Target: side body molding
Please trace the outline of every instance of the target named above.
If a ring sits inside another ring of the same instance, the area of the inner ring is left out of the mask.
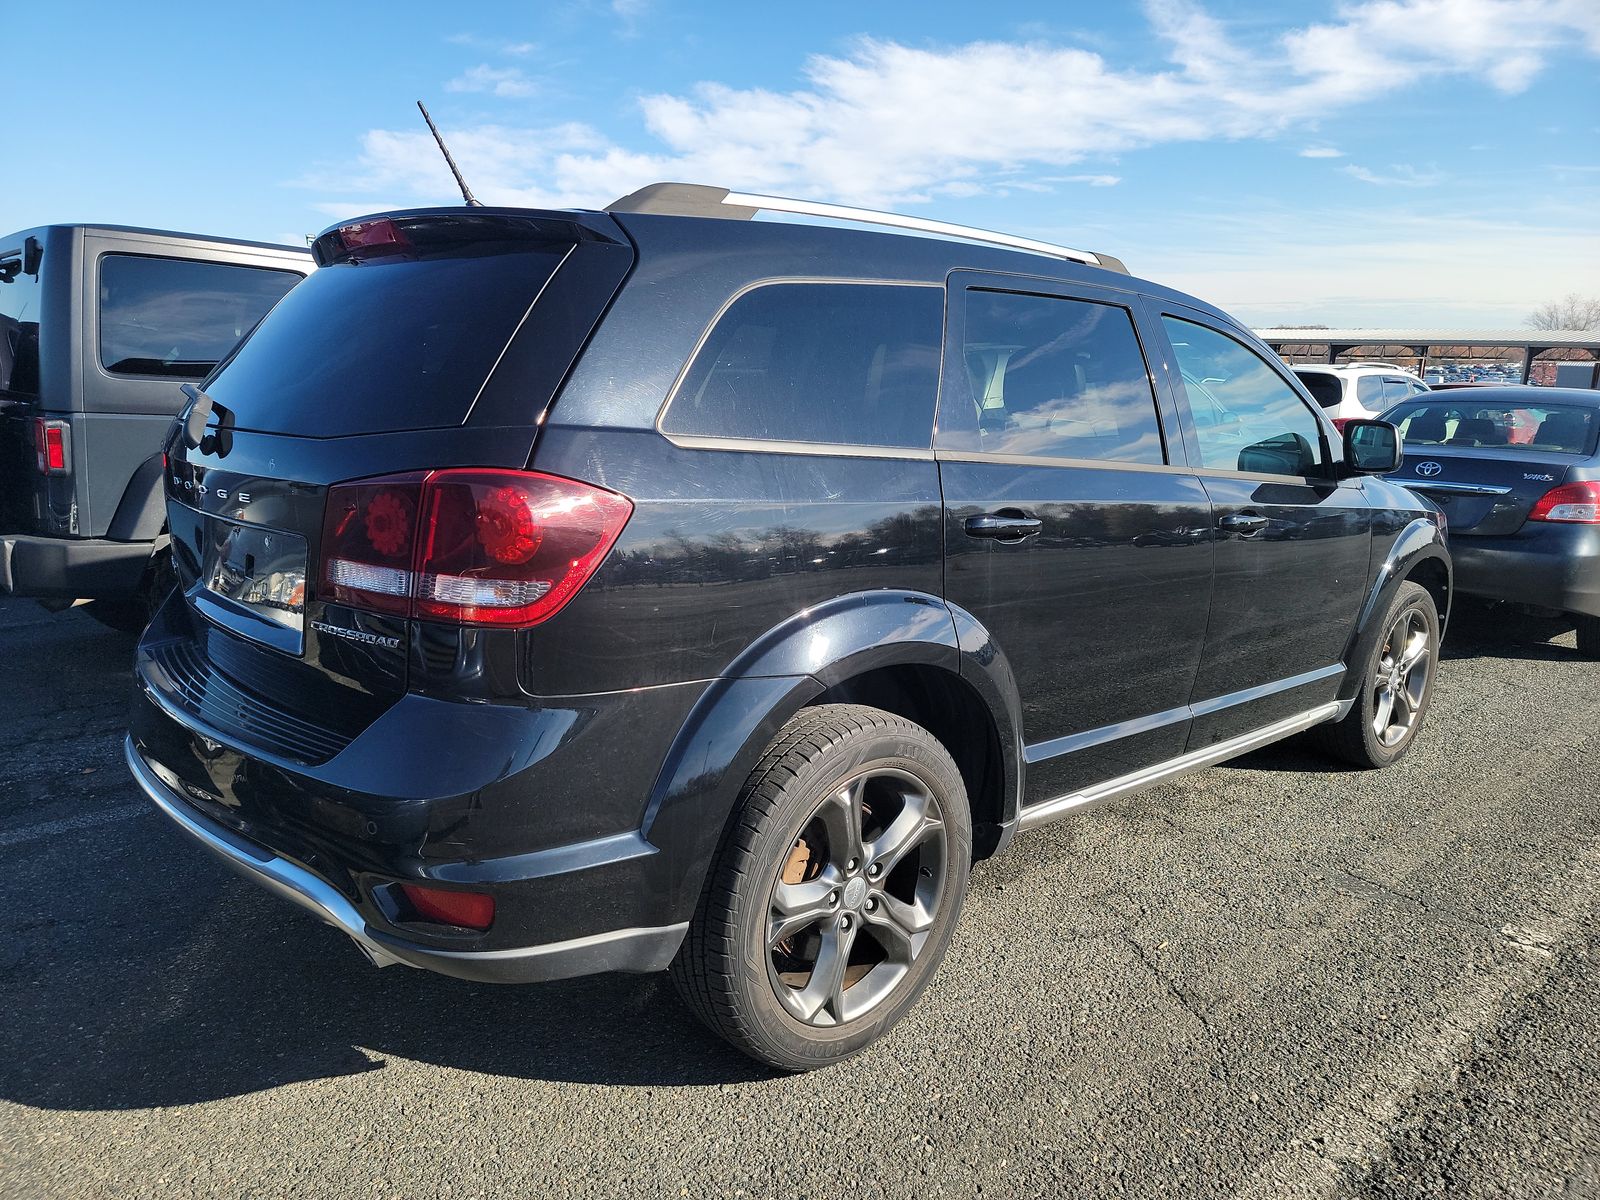
[[[939,598],[925,593],[883,590],[847,595],[798,614],[756,639],[703,694],[680,730],[656,780],[641,828],[646,838],[661,851],[670,880],[666,901],[675,921],[694,909],[707,868],[743,785],[767,745],[792,715],[834,685],[881,667],[917,665],[943,669],[975,686],[988,704],[1001,731],[1007,799],[1007,836],[1014,825],[1020,786],[1019,708],[1009,668],[973,617],[953,611]],[[956,634],[965,620],[963,640]]]

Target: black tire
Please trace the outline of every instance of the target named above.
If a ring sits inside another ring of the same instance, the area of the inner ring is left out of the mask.
[[[681,997],[701,1021],[745,1054],[785,1071],[802,1071],[832,1065],[861,1051],[895,1025],[931,982],[956,926],[971,867],[971,824],[968,800],[959,771],[941,743],[919,725],[876,708],[827,704],[804,710],[784,726],[751,774],[710,868],[695,915],[670,971]],[[791,893],[817,894],[817,907],[828,903],[821,916],[780,916]],[[855,812],[855,868],[846,872],[835,863],[845,852],[829,830],[846,830]],[[924,923],[908,938],[895,913],[904,910]],[[806,1020],[797,1014],[815,994],[831,996]],[[805,971],[803,946],[835,946],[832,955],[819,948]],[[904,827],[903,848],[891,851],[892,830]],[[829,987],[823,961],[840,964]]]
[[[1338,722],[1311,729],[1310,738],[1330,755],[1362,768],[1384,768],[1403,757],[1417,738],[1431,703],[1439,660],[1440,628],[1436,604],[1427,589],[1412,581],[1404,581],[1397,590],[1360,665],[1361,677],[1358,693],[1348,714]],[[1408,669],[1405,682],[1409,684],[1418,665],[1424,669],[1420,689],[1384,687],[1385,682],[1394,679],[1391,641],[1403,621],[1416,621],[1409,627],[1426,633],[1425,660]],[[1391,741],[1394,726],[1387,724],[1384,734],[1377,728],[1384,690],[1394,696],[1390,713],[1398,714],[1402,702],[1409,710],[1405,729]]]
[[[1577,638],[1577,647],[1580,654],[1591,659],[1600,659],[1600,617],[1581,615],[1574,615]]]

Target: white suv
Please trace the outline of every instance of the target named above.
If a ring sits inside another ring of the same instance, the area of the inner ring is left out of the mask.
[[[1291,368],[1313,397],[1340,430],[1347,420],[1372,418],[1396,403],[1432,389],[1416,377],[1397,367],[1366,365],[1337,366],[1299,363]]]

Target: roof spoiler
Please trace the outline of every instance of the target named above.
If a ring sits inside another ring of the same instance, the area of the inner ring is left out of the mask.
[[[614,213],[634,213],[750,220],[760,212],[795,214],[905,230],[1021,250],[1128,274],[1122,261],[1112,256],[957,224],[835,204],[750,193],[739,193],[715,186],[668,182],[648,185],[611,203],[605,210]]]

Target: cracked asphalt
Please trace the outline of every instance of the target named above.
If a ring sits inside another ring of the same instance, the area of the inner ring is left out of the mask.
[[[800,1078],[768,1075],[697,1028],[663,978],[613,976],[521,989],[469,985],[398,968],[374,971],[340,935],[235,878],[188,846],[141,802],[119,759],[131,642],[76,613],[51,616],[27,603],[0,599],[0,1194],[6,1197],[267,1196],[1127,1196],[1600,1197],[1600,668],[1577,657],[1570,632],[1466,610],[1451,629],[1430,724],[1410,758],[1385,773],[1347,772],[1294,745],[1278,747],[1022,837],[1006,856],[979,866],[951,954],[929,994],[883,1045],[842,1067]]]

